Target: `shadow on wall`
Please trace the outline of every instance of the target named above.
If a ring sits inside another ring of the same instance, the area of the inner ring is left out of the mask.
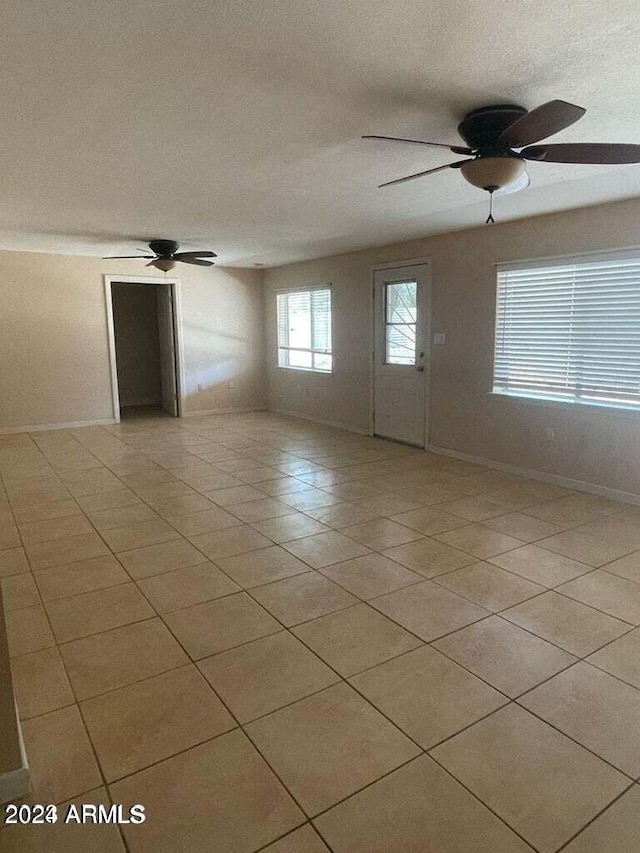
[[[185,408],[189,410],[254,406],[259,386],[258,382],[259,368],[257,362],[259,344],[247,335],[229,333],[201,324],[186,322],[183,328],[186,354],[185,363],[184,392]]]

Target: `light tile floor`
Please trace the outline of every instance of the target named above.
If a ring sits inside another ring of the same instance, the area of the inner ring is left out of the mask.
[[[265,413],[174,420],[163,416],[133,418],[120,425],[0,437],[0,571],[17,699],[33,776],[31,802],[144,804],[148,817],[143,825],[9,827],[0,830],[0,848],[8,853],[257,853],[532,853],[630,853],[640,846],[640,508],[385,442]]]

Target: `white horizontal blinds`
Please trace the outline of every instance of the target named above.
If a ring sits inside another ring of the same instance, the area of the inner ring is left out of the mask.
[[[385,285],[385,329],[386,346],[385,363],[394,364],[415,365],[416,359],[417,284],[415,281],[408,282],[389,283]]]
[[[277,294],[278,354],[278,365],[283,367],[330,372],[332,368],[331,343],[331,288],[315,288],[310,290],[294,290]]]
[[[636,257],[624,255],[575,258],[565,261],[499,266],[494,371],[494,391],[508,394],[613,406],[640,408],[640,250]]]

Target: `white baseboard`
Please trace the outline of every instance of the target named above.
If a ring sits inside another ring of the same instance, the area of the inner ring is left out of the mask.
[[[12,802],[29,794],[31,788],[29,768],[23,767],[13,771],[0,775],[0,804]]]
[[[632,504],[640,505],[640,494],[628,492],[580,480],[573,479],[558,475],[527,469],[507,463],[491,460],[454,450],[433,445],[427,445],[425,449],[430,452],[470,462],[494,469],[518,475],[564,487],[572,490],[585,492],[614,500]]]
[[[211,415],[232,414],[248,413],[252,412],[265,411],[264,407],[260,406],[258,407],[239,407],[219,408],[203,410],[195,410],[183,411],[181,417],[190,417]]]
[[[297,412],[272,408],[274,409],[267,409],[267,411],[284,416],[303,420],[325,426],[336,428],[360,435],[369,436],[371,435],[370,431],[366,429],[357,428],[343,423],[315,417]]]
[[[116,424],[118,422],[113,418],[103,419],[56,423],[7,427],[0,428],[0,435],[7,435],[20,433],[67,429],[71,429],[92,426],[103,426]]]

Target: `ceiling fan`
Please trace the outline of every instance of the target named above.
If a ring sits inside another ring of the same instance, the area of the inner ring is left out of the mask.
[[[381,188],[412,180],[447,169],[459,169],[467,182],[492,194],[496,191],[511,192],[526,188],[529,184],[525,161],[591,164],[619,164],[640,162],[640,145],[598,143],[534,144],[575,123],[585,114],[585,109],[562,100],[552,100],[531,111],[515,104],[500,104],[475,109],[465,115],[458,127],[458,132],[467,145],[461,146],[410,139],[366,134],[363,138],[395,141],[447,148],[454,154],[467,155],[470,159],[460,160],[381,184]],[[491,207],[487,223],[494,222]]]
[[[151,260],[146,266],[153,266],[165,272],[172,270],[177,262],[203,266],[211,266],[214,262],[202,259],[218,257],[213,251],[200,251],[178,252],[179,243],[171,240],[152,240],[148,245],[153,255],[146,254],[134,256],[113,256],[105,259],[113,259],[138,258]]]

